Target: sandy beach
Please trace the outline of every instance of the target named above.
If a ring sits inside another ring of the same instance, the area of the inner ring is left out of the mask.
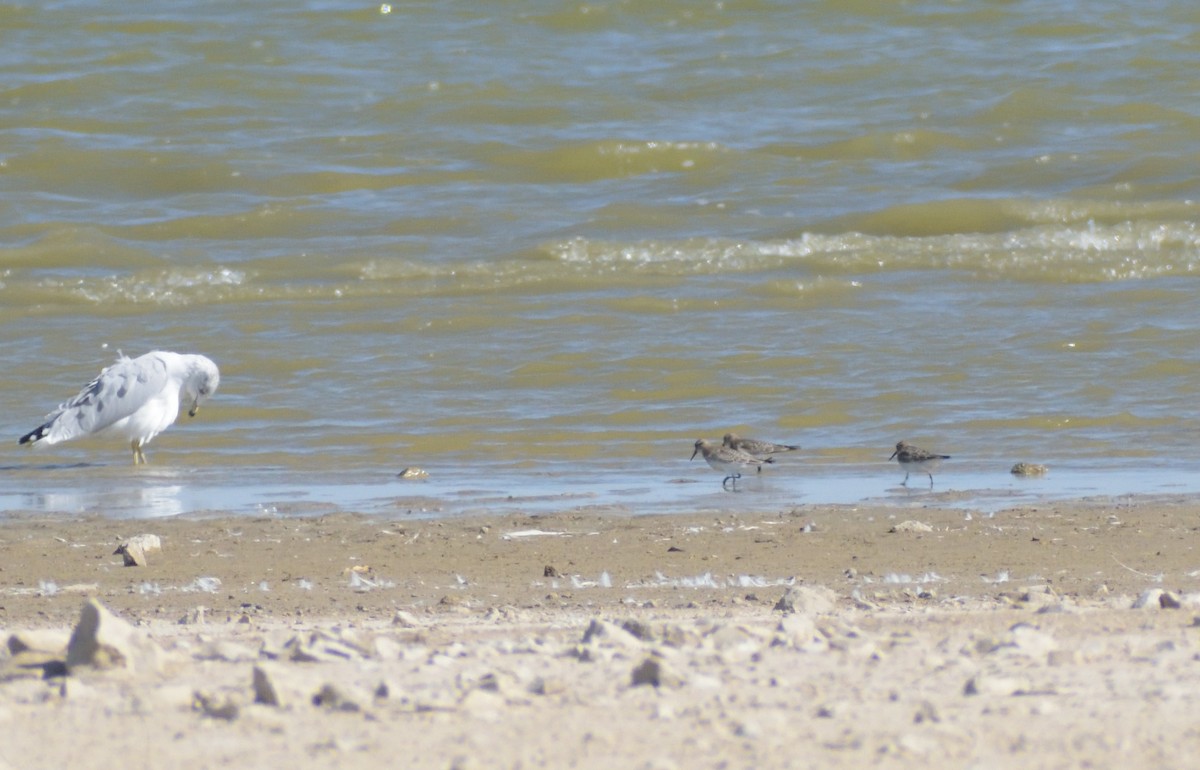
[[[0,526],[0,768],[124,767],[547,767],[716,768],[1189,766],[1200,749],[1192,715],[1200,684],[1200,562],[1191,545],[1198,505],[1185,499],[1057,504],[982,514],[935,508],[806,507],[757,515],[633,517],[594,513],[418,520],[363,517],[257,518],[210,515],[143,521],[12,516]],[[67,640],[90,599],[106,608],[98,638],[123,638],[128,650],[65,666]],[[115,547],[141,533],[161,539],[144,566],[125,566]]]

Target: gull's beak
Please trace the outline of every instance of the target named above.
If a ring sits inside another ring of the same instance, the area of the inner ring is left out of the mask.
[[[189,417],[195,417],[199,409],[199,403],[194,403],[191,408],[188,412]]]

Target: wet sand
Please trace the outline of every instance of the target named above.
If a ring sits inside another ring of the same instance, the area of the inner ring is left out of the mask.
[[[1191,718],[1200,684],[1200,558],[1192,548],[1200,505],[1188,500],[1144,499],[1129,502],[1083,501],[973,515],[957,509],[814,507],[739,516],[626,516],[590,513],[411,520],[344,515],[314,518],[185,517],[152,521],[12,516],[0,526],[0,630],[2,638],[34,628],[70,632],[86,599],[93,596],[153,643],[153,663],[45,679],[20,656],[0,651],[0,768],[97,767],[119,761],[125,767],[669,767],[1186,766],[1200,746]],[[163,546],[144,567],[125,567],[113,550],[123,539],[145,532],[160,536]],[[269,706],[253,685],[256,666],[282,695]]]

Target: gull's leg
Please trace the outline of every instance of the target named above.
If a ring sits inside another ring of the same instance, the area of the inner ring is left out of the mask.
[[[134,465],[147,464],[146,459],[141,447],[141,442],[135,439],[131,441],[131,446],[134,456]]]

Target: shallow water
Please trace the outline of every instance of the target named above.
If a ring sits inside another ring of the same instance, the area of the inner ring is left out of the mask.
[[[277,507],[429,510],[595,506],[638,511],[908,499],[886,458],[899,438],[955,456],[944,482],[979,505],[1027,490],[1006,476],[1016,460],[1048,463],[1047,495],[1194,492],[1200,415],[1194,394],[1200,344],[1197,123],[1193,81],[1200,12],[1186,3],[939,3],[591,3],[347,5],[263,2],[251,5],[160,3],[151,11],[99,3],[0,5],[0,138],[0,353],[0,423],[14,440],[0,475],[0,508],[158,515],[217,507],[248,511]],[[30,454],[14,442],[122,350],[133,355],[155,348],[205,352],[222,366],[222,389],[195,420],[184,420],[149,447],[152,470],[132,471],[120,442],[68,445]],[[731,431],[804,445],[804,462],[731,496],[707,466],[686,461],[695,438]],[[393,480],[408,465],[432,472],[418,487]]]

